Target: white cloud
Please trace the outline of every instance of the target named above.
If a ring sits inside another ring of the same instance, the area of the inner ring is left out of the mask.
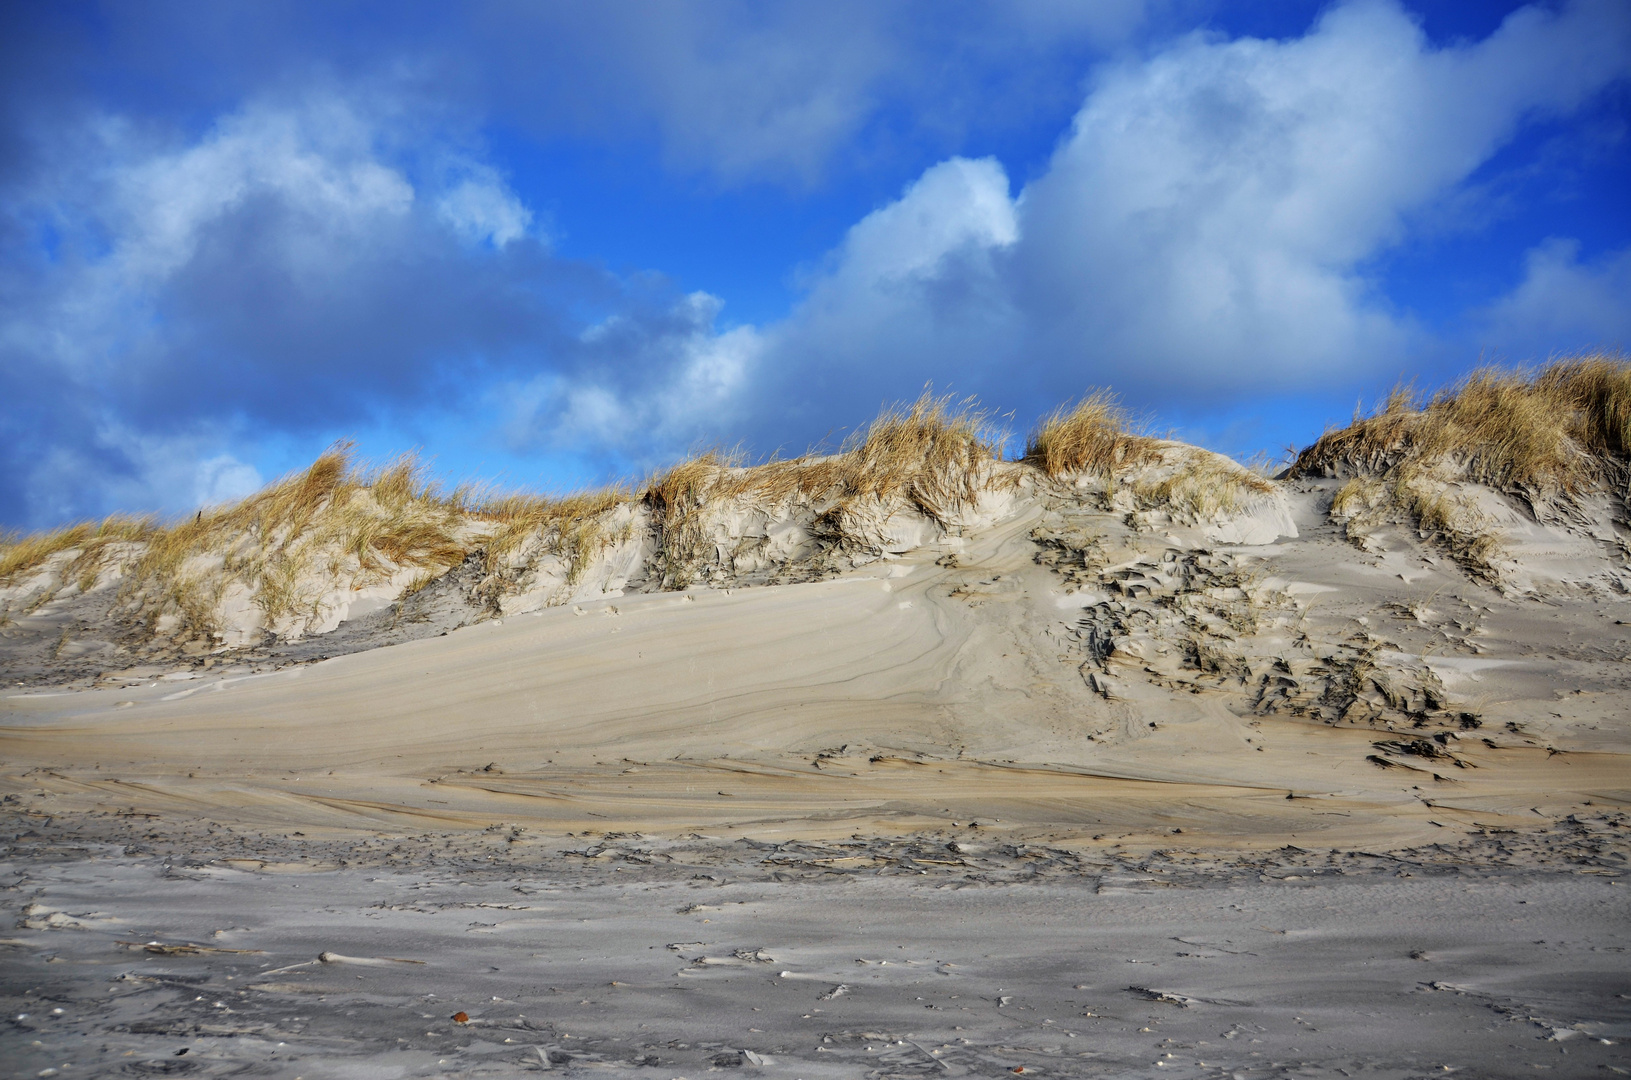
[[[762,357],[755,375],[756,392],[778,410],[823,427],[807,431],[817,437],[832,423],[857,422],[870,416],[887,399],[913,396],[931,379],[944,388],[970,388],[959,381],[1013,357],[1018,323],[1005,274],[1005,257],[1021,241],[1019,221],[1005,171],[995,159],[954,159],[932,166],[897,199],[857,222],[808,285],[807,294],[789,318],[762,331]]]
[[[602,136],[630,131],[656,134],[669,161],[732,181],[770,176],[814,181],[833,165],[865,168],[909,145],[958,146],[967,130],[1009,131],[1069,103],[1083,54],[1122,44],[1144,24],[1146,0],[1030,0],[940,8],[846,0],[809,4],[766,4],[740,0],[704,4],[597,3],[572,5],[501,4],[478,23],[479,48],[492,96],[526,125],[554,133],[566,127]],[[872,138],[874,125],[888,125],[888,135]]]
[[[954,157],[926,169],[893,200],[858,221],[805,280],[805,296],[787,318],[764,326],[720,327],[721,301],[703,292],[652,304],[645,289],[533,249],[534,216],[496,172],[447,144],[470,145],[338,98],[246,105],[185,144],[155,148],[136,127],[105,123],[94,151],[61,154],[28,190],[4,189],[0,225],[30,237],[48,220],[72,256],[0,265],[15,300],[0,306],[0,390],[41,406],[13,410],[11,429],[56,450],[15,452],[7,468],[38,500],[95,488],[117,504],[169,506],[230,495],[258,477],[200,417],[315,431],[370,409],[414,408],[443,391],[502,400],[513,446],[584,450],[630,465],[648,464],[723,431],[798,440],[868,417],[882,400],[913,395],[925,381],[1024,407],[1109,382],[1147,400],[1209,404],[1394,371],[1433,336],[1380,298],[1372,267],[1463,191],[1471,175],[1533,118],[1565,114],[1631,70],[1631,9],[1618,0],[1519,10],[1486,40],[1436,49],[1395,1],[1357,0],[1330,8],[1304,37],[1270,42],[1196,34],[1100,71],[1046,166],[1016,197],[997,160]],[[695,17],[669,42],[667,13],[601,43],[619,54],[594,93],[663,118],[671,150],[729,177],[785,170],[814,177],[840,145],[864,157],[867,118],[951,83],[924,75],[937,46],[966,39],[926,28],[905,60],[875,4],[862,6],[855,32],[826,15],[809,23],[830,49],[803,49],[797,13],[728,37],[728,56],[707,56],[709,18]],[[1480,317],[1487,342],[1623,343],[1631,259],[1623,250],[1584,264],[1565,242],[1533,251],[1524,283]],[[1016,16],[1014,35],[1113,33],[1045,0]],[[985,73],[1037,53],[1003,37],[975,67]],[[620,312],[579,333],[583,310]],[[1139,5],[1128,0],[1109,23],[1136,23]],[[877,90],[897,75],[917,88]]]
[[[831,272],[817,288],[860,292],[935,276],[944,259],[961,251],[1005,247],[1018,239],[1018,227],[1005,170],[994,157],[977,160],[954,158],[931,167],[895,201],[869,214],[847,232]]]
[[[206,430],[174,435],[146,434],[127,424],[108,420],[81,443],[59,443],[34,464],[29,510],[37,520],[59,521],[120,508],[140,512],[157,509],[165,513],[189,512],[196,508],[236,500],[259,489],[265,483],[259,471],[219,448],[225,440],[223,432]]]
[[[928,169],[899,199],[858,222],[808,285],[808,296],[789,319],[767,328],[757,392],[764,401],[787,402],[802,388],[852,417],[932,380],[1002,400],[1059,399],[1106,382],[1144,399],[1195,403],[1358,381],[1438,346],[1433,332],[1383,301],[1367,269],[1534,117],[1566,112],[1631,70],[1631,9],[1610,0],[1586,0],[1560,10],[1522,9],[1484,41],[1435,49],[1412,16],[1391,0],[1358,0],[1328,10],[1305,37],[1283,41],[1188,36],[1162,53],[1101,71],[1045,172],[1013,199],[998,162],[952,159]]]
[[[1579,242],[1555,237],[1528,252],[1524,280],[1510,293],[1478,314],[1480,343],[1492,354],[1521,362],[1544,358],[1550,355],[1602,348],[1623,349],[1631,345],[1631,248],[1607,253],[1595,261],[1583,263],[1578,259]]]
[[[399,216],[408,212],[414,201],[414,188],[400,172],[376,159],[370,124],[338,100],[314,100],[299,108],[252,106],[224,118],[199,143],[173,152],[154,154],[114,168],[112,207],[117,208],[111,223],[117,231],[115,262],[130,279],[150,281],[168,276],[192,258],[200,232],[256,196],[273,196],[296,208],[328,232],[364,228],[375,215]],[[136,148],[117,147],[112,152],[121,157]]]
[[[195,468],[194,501],[198,506],[209,506],[232,502],[252,494],[264,485],[264,479],[257,469],[227,453],[215,455],[198,462]]]
[[[1390,363],[1419,343],[1410,324],[1375,298],[1362,263],[1406,235],[1410,216],[1460,184],[1533,114],[1570,109],[1587,94],[1631,70],[1631,19],[1622,4],[1581,2],[1555,15],[1534,8],[1518,11],[1484,42],[1434,50],[1412,18],[1392,2],[1364,0],[1329,10],[1308,36],[1293,41],[1215,41],[1196,35],[1148,62],[1117,68],[1099,79],[1047,173],[1024,193],[1021,269],[1030,320],[1044,351],[1060,360],[1123,357],[1140,362],[1129,370],[1109,369],[1123,383],[1182,374],[1194,390],[1309,385]]]
[[[583,331],[582,340],[602,361],[574,375],[549,373],[501,390],[508,417],[503,429],[511,447],[620,453],[632,463],[646,466],[686,451],[701,434],[730,425],[742,407],[747,380],[756,371],[764,343],[753,327],[715,329],[723,302],[704,291],[686,295],[659,317],[613,316]]]
[[[52,521],[113,506],[179,508],[241,496],[261,482],[253,467],[225,453],[233,438],[268,422],[309,431],[325,422],[356,423],[360,412],[427,395],[438,365],[486,346],[500,353],[517,337],[546,334],[554,316],[530,288],[541,274],[534,259],[531,279],[507,275],[482,251],[462,248],[454,239],[510,245],[531,225],[531,214],[484,163],[456,155],[435,132],[418,132],[424,160],[455,163],[453,190],[423,199],[394,153],[403,141],[395,122],[338,97],[311,96],[294,103],[255,102],[222,117],[193,140],[162,142],[148,129],[103,116],[67,130],[45,166],[0,189],[0,227],[13,237],[57,236],[52,254],[25,242],[0,262],[0,399],[11,398],[0,420],[10,443],[0,479],[0,501],[13,520]]]
[[[500,248],[525,235],[533,219],[532,213],[507,186],[493,176],[464,179],[438,200],[437,207],[439,217],[470,243],[488,242]]]

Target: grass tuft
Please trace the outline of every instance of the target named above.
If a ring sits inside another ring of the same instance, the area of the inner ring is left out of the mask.
[[[976,502],[988,480],[986,467],[997,460],[1001,436],[991,428],[990,417],[974,400],[926,392],[914,404],[888,407],[862,431],[853,435],[835,455],[813,455],[744,468],[739,451],[710,451],[677,465],[646,483],[642,496],[660,532],[656,569],[668,588],[688,586],[717,549],[712,534],[714,513],[746,499],[765,509],[798,500],[821,506],[822,515],[843,535],[846,517],[869,508],[904,502],[943,526],[961,509]]]
[[[611,541],[604,525],[607,514],[635,498],[626,486],[618,485],[607,488],[573,493],[557,499],[516,493],[495,497],[475,505],[470,512],[475,519],[490,523],[492,530],[485,544],[486,569],[489,574],[500,573],[508,559],[520,551],[531,537],[539,540],[544,550],[557,554],[568,566],[568,582],[577,583],[590,561]]]
[[[1108,477],[1118,470],[1159,460],[1159,440],[1130,431],[1128,416],[1107,390],[1096,390],[1075,403],[1062,406],[1042,420],[1029,436],[1022,460],[1039,468],[1050,477],[1081,473]]]
[[[1149,508],[1161,508],[1178,517],[1201,520],[1240,510],[1252,499],[1276,491],[1275,485],[1256,472],[1222,456],[1186,448],[1184,462],[1170,475],[1153,482],[1135,481],[1131,486],[1140,503]]]
[[[114,515],[99,523],[83,522],[52,531],[24,536],[9,535],[0,540],[0,581],[7,581],[19,572],[37,568],[56,554],[76,549],[80,551],[69,574],[82,582],[85,569],[94,566],[104,549],[115,543],[146,540],[155,530],[153,519]]]
[[[1601,483],[1616,465],[1623,467],[1631,449],[1631,364],[1624,356],[1598,353],[1556,361],[1537,371],[1483,368],[1427,399],[1408,386],[1397,387],[1378,411],[1341,429],[1329,431],[1298,455],[1287,474],[1294,477],[1329,473],[1363,475],[1434,467],[1507,492],[1575,494]]]
[[[1377,524],[1390,512],[1401,512],[1467,564],[1488,572],[1500,550],[1500,536],[1469,499],[1451,489],[1456,482],[1471,481],[1522,498],[1534,509],[1544,502],[1569,501],[1586,492],[1626,480],[1631,452],[1631,361],[1618,354],[1596,353],[1557,360],[1537,370],[1484,367],[1428,398],[1408,386],[1397,387],[1371,417],[1357,415],[1348,427],[1327,432],[1297,456],[1287,476],[1344,475],[1354,477],[1333,498],[1331,515],[1353,526]]]

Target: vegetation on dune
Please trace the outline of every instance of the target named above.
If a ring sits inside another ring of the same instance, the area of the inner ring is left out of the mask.
[[[1332,515],[1352,523],[1369,523],[1391,512],[1404,512],[1420,529],[1475,566],[1486,566],[1499,549],[1499,536],[1456,482],[1471,481],[1524,499],[1537,513],[1553,502],[1567,502],[1607,484],[1624,484],[1631,450],[1631,364],[1624,356],[1598,353],[1561,359],[1536,370],[1483,367],[1450,387],[1425,397],[1410,387],[1397,387],[1372,416],[1358,416],[1345,428],[1329,431],[1297,456],[1286,476],[1334,475],[1352,478],[1333,499]]]
[[[1042,420],[1028,437],[1022,460],[1039,468],[1051,478],[1073,473],[1109,475],[1119,469],[1159,459],[1159,440],[1131,431],[1127,414],[1108,391],[1100,390],[1087,395],[1075,403],[1061,406]]]
[[[1135,481],[1130,485],[1139,502],[1147,508],[1164,508],[1172,514],[1194,520],[1203,520],[1220,513],[1229,513],[1240,509],[1254,498],[1269,494],[1277,490],[1273,482],[1247,468],[1219,455],[1185,448],[1179,465],[1166,476]]]
[[[152,519],[114,515],[99,523],[82,522],[54,530],[23,536],[8,536],[0,541],[0,582],[39,566],[52,556],[65,551],[78,550],[80,554],[76,561],[88,568],[96,563],[95,553],[113,543],[147,540],[157,529]]]
[[[1120,473],[1173,460],[1172,468],[1136,481],[1130,487],[1139,504],[1149,508],[1162,507],[1180,515],[1198,519],[1239,508],[1252,497],[1273,492],[1274,486],[1267,479],[1221,456],[1133,432],[1127,415],[1108,391],[1099,390],[1058,409],[1044,418],[1030,434],[1021,460],[1042,470],[1049,477],[1085,474],[1112,480]]]
[[[669,587],[682,587],[693,578],[710,545],[708,510],[749,501],[762,506],[781,506],[795,500],[822,504],[824,516],[842,536],[846,515],[898,500],[943,525],[959,509],[976,501],[989,480],[986,467],[999,459],[1000,435],[991,430],[990,416],[972,401],[926,393],[910,406],[889,408],[845,442],[836,455],[814,455],[744,468],[741,453],[709,452],[677,465],[645,485],[644,498],[661,533],[656,569]]]
[[[1299,454],[1289,471],[1293,477],[1335,471],[1378,474],[1420,464],[1449,465],[1467,479],[1510,492],[1581,491],[1599,483],[1631,454],[1631,363],[1624,357],[1599,353],[1560,360],[1535,371],[1480,368],[1453,386],[1425,398],[1409,387],[1397,387],[1373,416],[1357,417],[1348,427],[1328,432]]]
[[[1031,476],[1039,482],[1102,482],[1108,498],[1126,490],[1134,506],[1201,520],[1276,490],[1269,480],[1227,459],[1136,431],[1114,397],[1099,390],[1044,417],[1031,432],[1018,462],[1002,461],[1002,434],[974,401],[926,393],[912,404],[888,408],[834,452],[748,466],[738,451],[696,455],[638,485],[619,485],[557,497],[441,488],[412,454],[373,468],[355,461],[350,445],[337,445],[306,468],[233,505],[207,509],[171,525],[125,516],[0,541],[0,587],[13,586],[50,564],[53,584],[27,601],[34,608],[66,589],[91,590],[110,572],[121,576],[118,599],[123,614],[179,636],[208,637],[226,601],[257,605],[270,626],[312,617],[336,584],[388,583],[401,596],[418,592],[473,556],[491,603],[549,556],[572,585],[610,547],[631,538],[638,519],[649,522],[654,572],[666,587],[684,587],[718,554],[721,515],[781,512],[797,504],[816,516],[816,532],[842,545],[905,508],[945,527],[989,490]],[[1286,475],[1349,475],[1333,506],[1334,515],[1353,521],[1401,512],[1475,562],[1488,559],[1496,539],[1452,481],[1471,480],[1536,500],[1548,493],[1569,497],[1626,474],[1631,447],[1631,366],[1624,357],[1597,354],[1566,359],[1534,371],[1481,370],[1429,397],[1399,388],[1372,414],[1326,434],[1298,455]]]
[[[384,578],[406,566],[443,569],[462,561],[467,549],[458,536],[469,509],[467,491],[442,492],[411,454],[374,470],[356,463],[348,444],[330,449],[304,471],[285,478],[238,503],[202,511],[167,528],[153,530],[143,551],[127,572],[121,595],[138,617],[154,620],[170,614],[196,634],[208,633],[228,583],[239,581],[251,591],[251,600],[272,619],[298,614],[313,603],[307,583],[312,572],[334,576],[344,571]]]
[[[655,571],[669,588],[687,585],[714,552],[715,514],[726,508],[783,507],[795,502],[820,510],[822,528],[835,537],[848,537],[899,508],[909,508],[944,526],[994,485],[1015,482],[1015,471],[1001,466],[1003,434],[975,401],[925,393],[915,403],[888,408],[834,452],[747,466],[740,452],[711,451],[692,457],[637,486],[619,485],[552,498],[522,493],[482,495],[465,487],[443,492],[411,454],[374,470],[355,462],[350,445],[337,445],[306,468],[233,505],[208,509],[168,526],[121,517],[6,541],[0,548],[0,585],[68,551],[85,590],[110,566],[124,570],[120,599],[127,613],[153,624],[169,615],[185,634],[208,635],[228,589],[238,584],[270,622],[315,614],[326,581],[383,581],[413,570],[400,589],[410,596],[477,553],[492,598],[521,574],[515,565],[550,554],[564,563],[570,584],[609,546],[628,538],[629,522],[613,523],[619,511],[645,510],[655,532]],[[1131,431],[1112,398],[1102,391],[1048,417],[1034,432],[1021,461],[1051,479],[1080,473],[1105,477],[1159,461],[1165,443]],[[1167,501],[1191,514],[1232,507],[1239,491],[1268,487],[1259,477],[1212,455],[1201,455],[1136,489],[1144,503]]]

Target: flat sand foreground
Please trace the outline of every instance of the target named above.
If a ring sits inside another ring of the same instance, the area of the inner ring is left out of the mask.
[[[567,856],[521,855],[500,836],[400,837],[390,846],[415,868],[394,869],[376,857],[335,869],[349,846],[255,843],[261,858],[192,840],[190,857],[35,837],[10,845],[3,904],[21,924],[1,945],[7,1075],[125,1075],[401,1077],[604,1073],[670,1078],[723,1070],[788,1077],[983,1075],[1244,1077],[1607,1076],[1631,1066],[1631,984],[1624,959],[1627,891],[1616,877],[1570,871],[1477,870],[1424,858],[1299,853],[1230,863],[1176,855],[1082,860],[1037,847],[951,854],[940,844],[773,845],[596,841]]]

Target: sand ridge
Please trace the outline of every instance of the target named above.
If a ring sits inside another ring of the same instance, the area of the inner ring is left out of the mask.
[[[1,701],[6,790],[42,808],[206,814],[241,823],[364,829],[412,821],[507,822],[573,832],[592,827],[674,833],[701,828],[793,836],[845,835],[857,827],[912,830],[976,822],[1062,840],[1106,835],[1152,842],[1175,827],[1224,843],[1276,846],[1294,837],[1406,846],[1449,831],[1557,820],[1587,803],[1619,805],[1628,795],[1625,656],[1631,637],[1590,594],[1528,602],[1478,583],[1400,531],[1385,554],[1363,553],[1319,523],[1317,505],[1330,494],[1314,483],[1298,496],[1300,538],[1267,545],[1219,546],[1175,525],[1153,534],[1081,498],[1019,504],[1003,522],[810,583],[623,595],[481,622],[443,635],[280,670],[244,670],[75,692],[12,692]]]

